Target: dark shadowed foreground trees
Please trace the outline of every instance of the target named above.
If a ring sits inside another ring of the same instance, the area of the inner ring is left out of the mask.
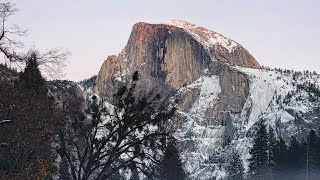
[[[5,81],[0,81],[0,119],[10,120],[12,122],[0,127],[0,179],[25,179],[26,177],[32,179],[42,179],[53,176],[56,171],[54,164],[55,157],[51,144],[54,137],[58,132],[58,127],[62,125],[62,119],[60,110],[55,105],[54,98],[48,95],[46,82],[41,75],[36,63],[34,63],[36,57],[31,56],[27,60],[28,64],[24,72],[20,73],[19,79],[15,82]]]
[[[18,11],[14,4],[9,1],[0,1],[0,52],[10,63],[14,63],[19,67],[25,67],[25,70],[19,74],[19,80],[16,82],[11,81],[13,77],[0,78],[0,170],[0,179],[43,179],[53,176],[57,169],[53,166],[55,158],[52,146],[52,141],[62,123],[64,118],[60,110],[55,104],[54,98],[48,94],[46,82],[40,72],[39,68],[43,70],[50,78],[54,78],[61,74],[69,53],[56,49],[52,49],[42,53],[35,50],[31,50],[27,53],[19,53],[16,51],[24,46],[20,38],[26,35],[26,31],[16,25],[8,26],[8,19]]]
[[[97,96],[93,96],[91,106],[87,111],[90,117],[68,127],[60,130],[59,141],[60,147],[59,154],[67,159],[71,173],[72,178],[80,180],[91,179],[117,179],[119,174],[126,175],[136,173],[151,177],[154,170],[152,165],[160,160],[159,151],[164,147],[168,134],[162,130],[161,123],[169,119],[175,113],[175,108],[162,103],[161,98],[159,94],[149,93],[148,95],[135,97],[136,87],[136,83],[138,79],[138,73],[135,72],[129,86],[122,86],[114,96],[112,105],[101,101]]]

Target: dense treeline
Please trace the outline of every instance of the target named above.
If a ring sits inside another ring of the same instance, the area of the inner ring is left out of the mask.
[[[96,81],[97,75],[94,75],[91,77],[78,82],[83,88],[84,92],[85,91],[91,87],[92,87],[94,86]]]
[[[251,157],[249,160],[249,178],[252,179],[320,179],[320,138],[314,130],[310,130],[309,134],[306,140],[299,141],[293,136],[288,144],[280,137],[278,139],[276,138],[272,128],[269,127],[268,130],[264,124],[260,123],[258,127],[257,132],[254,138],[253,146],[250,151]]]

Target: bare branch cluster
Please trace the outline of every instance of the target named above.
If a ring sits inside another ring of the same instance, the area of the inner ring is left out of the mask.
[[[61,147],[61,155],[66,157],[68,161],[73,179],[112,179],[120,172],[130,171],[135,170],[147,176],[151,177],[154,170],[153,165],[159,162],[160,158],[160,154],[165,146],[166,140],[170,135],[161,128],[161,123],[171,118],[174,113],[175,109],[164,105],[156,108],[154,104],[162,98],[157,94],[149,97],[135,97],[134,92],[136,86],[134,80],[132,84],[129,88],[123,86],[114,97],[114,103],[107,108],[104,106],[102,100],[99,104],[97,97],[93,97],[93,103],[90,109],[89,113],[92,117],[90,121],[80,123],[75,127],[69,127],[61,130],[60,135],[59,143]]]
[[[27,31],[22,29],[22,28],[17,25],[14,25],[10,27],[7,27],[7,22],[10,16],[11,16],[17,12],[18,10],[15,6],[15,5],[9,2],[0,2],[0,19],[1,23],[0,28],[1,28],[0,35],[0,50],[10,62],[20,62],[23,60],[18,53],[16,53],[15,49],[18,48],[23,48],[24,46],[22,42],[18,40],[15,39],[15,37],[21,37],[26,35]]]
[[[59,78],[63,76],[63,70],[65,67],[67,62],[66,61],[71,52],[60,48],[56,48],[50,49],[42,53],[41,54],[38,50],[32,49],[25,53],[18,53],[17,50],[18,49],[24,48],[24,43],[19,39],[22,37],[27,35],[27,30],[22,29],[21,27],[15,24],[9,27],[8,28],[7,22],[10,16],[16,13],[18,10],[15,5],[9,2],[4,2],[0,1],[0,52],[4,54],[5,58],[9,61],[15,63],[19,67],[23,66],[27,61],[32,54],[36,54],[37,60],[40,68],[44,73],[46,77],[53,79]]]
[[[45,76],[51,79],[57,79],[63,76],[63,70],[66,66],[68,56],[69,58],[70,52],[67,50],[65,50],[61,48],[53,48],[55,49],[50,49],[44,52],[39,52],[38,50],[34,49],[30,50],[26,55],[22,56],[24,58],[22,59],[27,59],[32,56],[35,56],[36,58],[39,69],[43,72]]]

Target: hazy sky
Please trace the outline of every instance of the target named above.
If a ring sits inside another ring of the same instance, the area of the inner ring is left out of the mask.
[[[306,69],[320,71],[320,0],[314,0],[214,0],[126,0],[115,0],[111,1],[105,0],[11,0],[21,10],[9,20],[29,30],[29,36],[23,39],[27,46],[35,46],[41,50],[53,47],[61,47],[69,49],[72,53],[69,59],[69,64],[65,71],[67,79],[80,80],[97,74],[104,60],[108,55],[118,54],[125,45],[129,37],[133,23],[141,21],[155,23],[175,19],[185,20],[218,32],[240,43],[257,59],[260,64],[275,67],[298,69]]]

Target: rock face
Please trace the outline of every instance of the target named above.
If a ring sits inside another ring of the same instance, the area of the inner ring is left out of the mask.
[[[47,81],[49,92],[55,99],[55,100],[57,107],[62,109],[67,116],[67,118],[71,121],[77,121],[75,120],[79,117],[76,117],[81,115],[84,110],[86,106],[83,94],[83,92],[80,88],[77,83],[71,81],[63,80],[55,80],[51,81]]]
[[[260,68],[259,64],[249,52],[239,44],[234,41],[224,37],[220,34],[192,24],[187,22],[174,20],[172,21],[158,24],[138,23],[134,25],[128,43],[121,53],[117,56],[109,56],[103,64],[97,77],[95,91],[109,99],[115,91],[116,85],[122,81],[126,81],[134,71],[139,70],[143,84],[141,89],[150,90],[156,87],[161,91],[165,93],[178,91],[181,87],[190,85],[205,74],[218,77],[221,90],[217,104],[206,111],[206,115],[212,117],[211,120],[203,122],[209,125],[219,124],[223,121],[229,121],[230,113],[240,113],[246,100],[249,90],[249,85],[245,75],[237,70],[229,68],[232,66],[238,66],[250,68]],[[194,98],[198,97],[198,92],[188,92],[188,94],[178,98],[181,100],[180,107],[184,110],[188,110],[194,103]]]
[[[173,93],[178,102],[178,113],[172,125],[173,129],[177,132],[176,136],[179,140],[181,149],[184,149],[182,156],[186,163],[186,168],[189,173],[197,170],[193,164],[188,164],[190,162],[200,163],[203,159],[199,160],[198,156],[202,153],[208,154],[213,153],[216,148],[225,146],[226,140],[232,138],[235,134],[234,128],[232,124],[235,114],[241,113],[247,100],[249,92],[249,82],[246,75],[234,67],[254,68],[259,69],[260,65],[255,59],[246,49],[236,42],[227,38],[220,34],[195,25],[187,22],[175,20],[158,24],[138,23],[134,25],[130,37],[126,46],[118,56],[110,56],[104,61],[96,80],[95,92],[109,99],[115,91],[119,83],[126,82],[134,71],[138,70],[140,75],[140,84],[139,86],[141,90],[148,91],[155,88],[165,94]],[[208,140],[206,145],[192,137],[200,137]],[[185,156],[192,151],[195,156]]]
[[[131,73],[138,69],[143,78],[145,84],[150,88],[155,85],[160,86],[166,90],[171,89],[176,90],[197,80],[203,73],[205,69],[209,69],[212,73],[222,75],[224,70],[230,65],[240,66],[254,68],[260,68],[260,66],[250,53],[237,43],[215,32],[181,21],[172,21],[160,24],[156,24],[138,23],[134,25],[128,43],[122,52],[117,56],[109,56],[107,60],[103,63],[96,82],[96,91],[110,97],[108,92],[112,92],[109,88],[113,86],[116,81],[126,81],[125,75]]]

